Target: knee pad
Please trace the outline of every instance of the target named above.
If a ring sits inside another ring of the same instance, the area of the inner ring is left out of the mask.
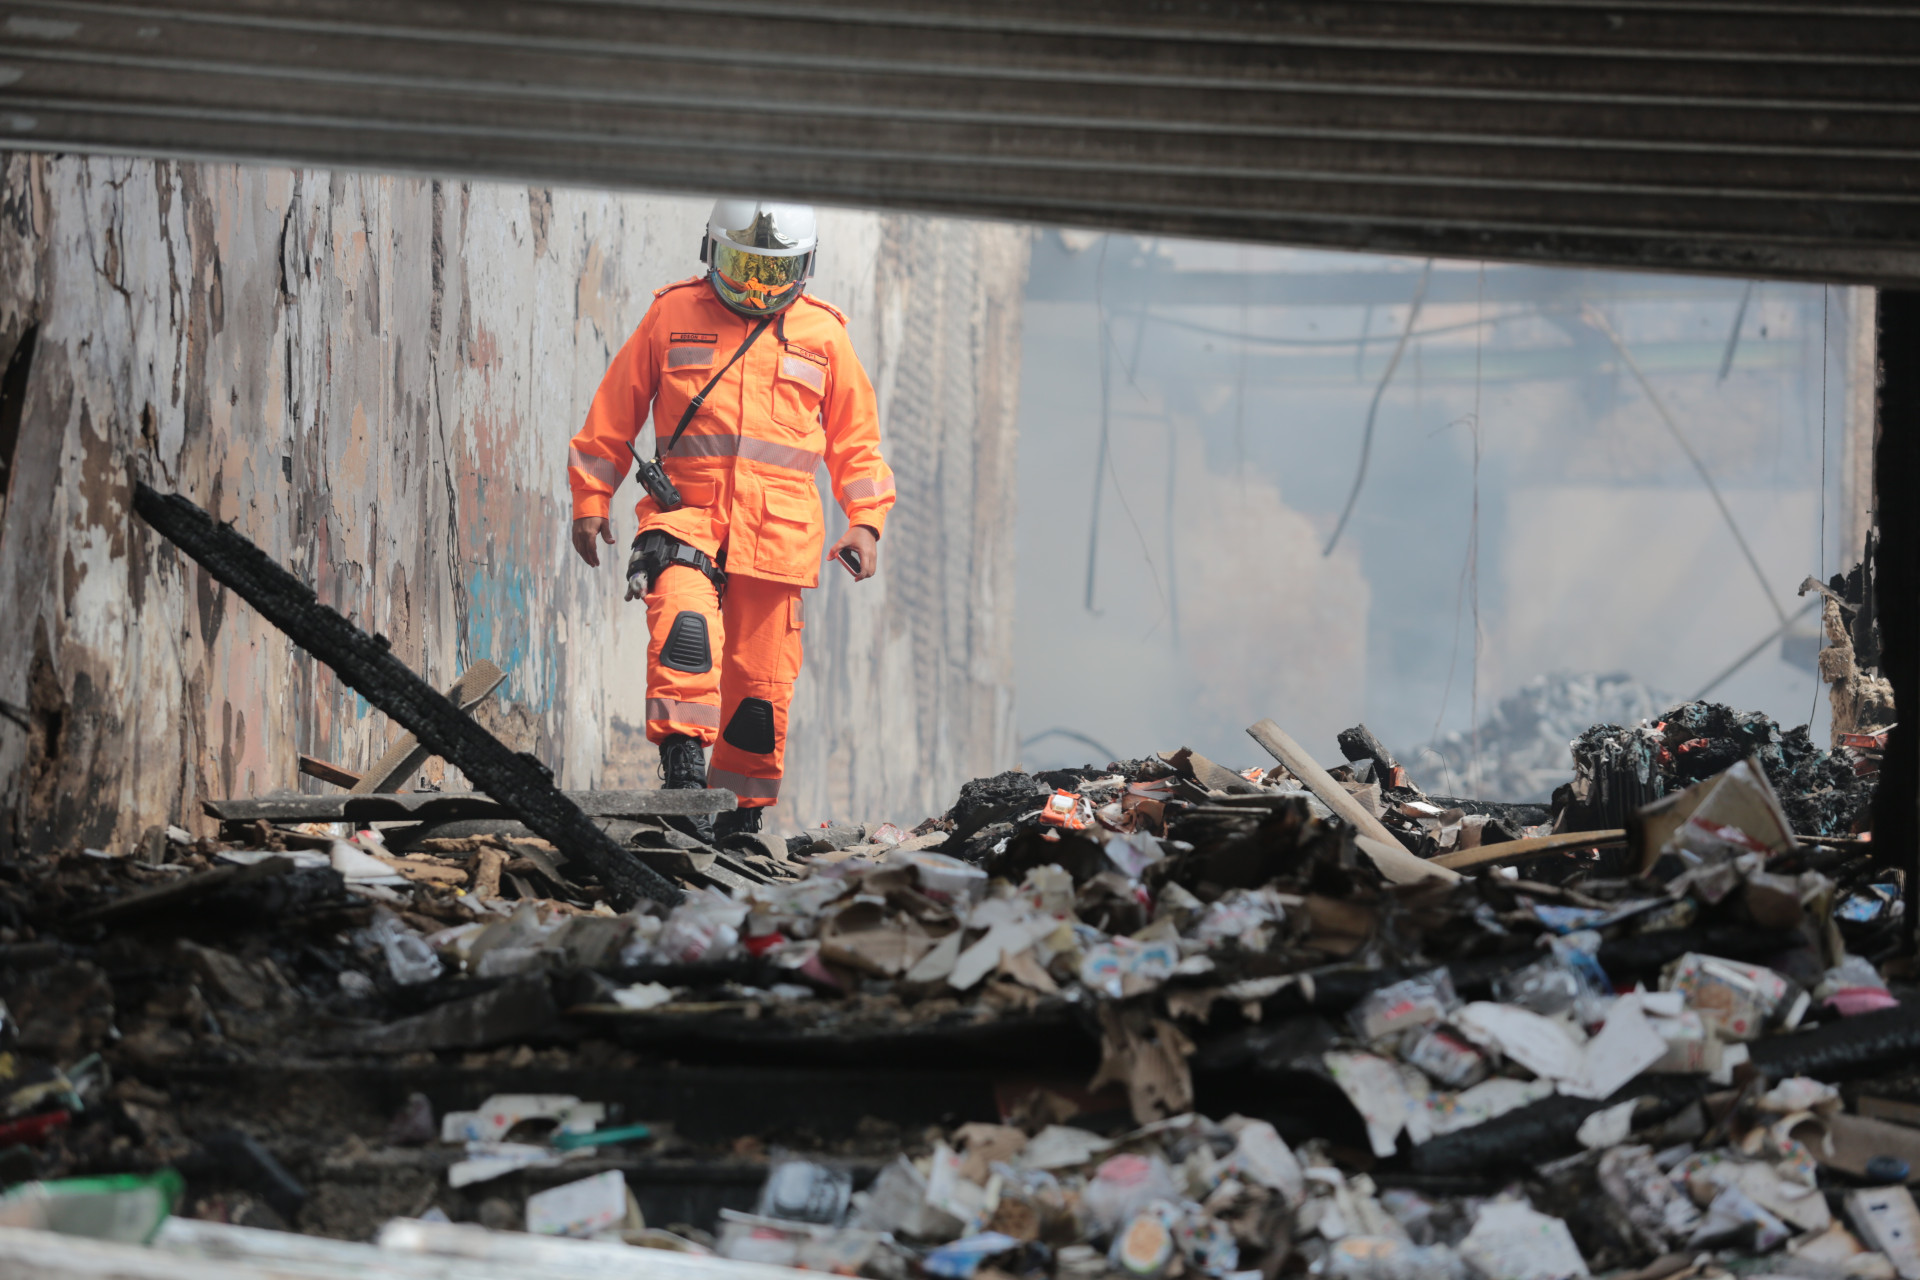
[[[707,622],[703,614],[689,610],[682,610],[676,617],[661,650],[660,659],[662,665],[685,673],[702,674],[713,669]]]
[[[754,754],[771,754],[776,748],[776,731],[773,705],[768,700],[756,697],[747,697],[739,703],[723,734],[723,741],[739,750]]]

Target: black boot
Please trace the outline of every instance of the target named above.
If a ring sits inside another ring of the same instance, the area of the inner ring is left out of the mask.
[[[763,807],[744,807],[716,814],[713,823],[713,843],[718,847],[736,847],[728,842],[730,837],[739,836],[748,838],[734,843],[749,851],[760,851],[759,841],[750,838],[761,830]]]
[[[706,763],[702,746],[696,739],[685,735],[670,735],[659,744],[660,772],[666,790],[684,789],[701,790],[706,789]],[[667,824],[707,844],[714,842],[713,819],[710,814],[666,816]]]

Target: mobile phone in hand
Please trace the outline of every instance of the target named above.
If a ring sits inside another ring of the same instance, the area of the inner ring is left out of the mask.
[[[848,571],[857,578],[861,572],[862,562],[860,551],[855,547],[850,545],[842,548],[837,554],[837,558],[847,567]]]

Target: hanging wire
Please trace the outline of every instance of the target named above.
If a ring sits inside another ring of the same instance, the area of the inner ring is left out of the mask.
[[[1750,567],[1778,621],[1784,625],[1788,620],[1788,615],[1775,596],[1754,552],[1746,540],[1705,464],[1629,350],[1602,313],[1590,304],[1582,307],[1582,319],[1606,337],[1694,468]]]
[[[1243,513],[1247,503],[1247,459],[1245,425],[1247,370],[1249,355],[1248,343],[1244,340],[1248,327],[1250,281],[1246,250],[1244,246],[1238,250],[1239,275],[1241,288],[1239,326],[1242,339],[1239,355],[1235,407],[1234,438],[1236,474]]]
[[[1480,534],[1480,471],[1482,452],[1482,361],[1485,330],[1479,328],[1476,332],[1474,397],[1471,426],[1472,440],[1472,497],[1469,540],[1470,590],[1472,605],[1472,656],[1470,710],[1470,725],[1472,750],[1471,783],[1476,792],[1482,781],[1478,711],[1478,694],[1482,635],[1480,617],[1479,572]],[[1484,295],[1485,267],[1483,261],[1479,266],[1476,297],[1476,321],[1480,316]]]
[[[1101,503],[1107,471],[1110,421],[1109,391],[1110,387],[1109,346],[1103,296],[1104,272],[1109,236],[1103,236],[1096,272],[1096,308],[1100,374],[1098,453],[1094,472],[1087,559],[1084,605],[1086,611],[1097,615],[1101,612],[1095,605],[1095,596]]]
[[[1364,428],[1359,463],[1352,487],[1336,526],[1323,551],[1323,557],[1331,556],[1352,514],[1366,476],[1378,410],[1385,391],[1403,356],[1413,332],[1430,280],[1433,264],[1431,258],[1426,261],[1414,292],[1406,325],[1376,388],[1370,404]]]
[[[1744,319],[1756,287],[1756,282],[1749,280],[1737,308],[1717,376],[1717,382],[1724,383],[1730,372],[1739,345]]]
[[[1185,320],[1160,312],[1154,312],[1150,318],[1157,324],[1207,336],[1239,340],[1249,346],[1310,349],[1330,349],[1361,348],[1375,340],[1356,337],[1306,338],[1264,334],[1256,335],[1218,326]],[[1414,339],[1467,331],[1529,314],[1537,310],[1535,306],[1518,306],[1478,321],[1461,321],[1415,330],[1409,336]]]
[[[1826,558],[1828,431],[1828,373],[1830,361],[1829,340],[1829,317],[1830,287],[1822,284],[1822,334],[1820,387],[1821,425],[1818,554],[1815,576],[1824,580],[1827,563]],[[1813,686],[1813,697],[1809,712],[1808,723],[1810,727],[1817,712],[1822,683],[1817,658]],[[1824,627],[1820,633],[1824,640]]]
[[[1164,533],[1165,555],[1168,562],[1167,577],[1167,592],[1172,644],[1176,653],[1181,649],[1176,508],[1176,484],[1178,457],[1178,440],[1174,416],[1169,412],[1164,416],[1166,447],[1164,510]]]
[[[1463,785],[1470,789],[1479,785],[1478,678],[1481,639],[1478,571],[1479,549],[1479,476],[1481,449],[1479,420],[1481,408],[1483,346],[1481,338],[1476,338],[1474,400],[1471,415],[1448,424],[1443,430],[1466,424],[1472,432],[1473,466],[1469,532],[1457,588],[1449,661],[1440,706],[1428,742],[1437,742],[1450,702],[1452,682],[1457,669],[1460,626],[1470,598],[1474,641],[1472,663],[1470,712],[1471,756]],[[1484,303],[1484,263],[1481,264],[1477,289],[1476,312]],[[1416,348],[1416,380],[1420,369],[1419,348]]]
[[[1106,480],[1111,480],[1122,509],[1134,531],[1165,617],[1169,611],[1166,592],[1143,533],[1120,484],[1111,449],[1111,362],[1113,343],[1103,295],[1105,256],[1110,237],[1103,237],[1096,275],[1096,305],[1100,346],[1100,428],[1089,536],[1088,561],[1084,605],[1087,611],[1098,616],[1102,611],[1095,606],[1101,502]],[[1144,311],[1136,321],[1135,350],[1125,375],[1143,400],[1148,399],[1134,379],[1144,332]]]

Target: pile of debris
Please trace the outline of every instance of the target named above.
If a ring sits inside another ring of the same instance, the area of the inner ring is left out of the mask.
[[[1672,701],[1625,673],[1606,674],[1558,672],[1533,678],[1502,700],[1473,733],[1449,733],[1415,755],[1421,771],[1448,790],[1463,790],[1485,799],[1525,804],[1545,804],[1567,775],[1567,743],[1594,724],[1633,725],[1652,718]]]
[[[1906,882],[1856,831],[1873,778],[1870,742],[1822,753],[1763,718],[1700,702],[1579,734],[1551,807],[1424,794],[1364,725],[1339,736],[1346,763],[1331,772],[1269,720],[1248,730],[1275,763],[1234,770],[1187,750],[1082,769],[980,778],[919,828],[842,826],[711,850],[670,820],[732,803],[726,792],[564,793],[433,690],[204,512],[141,490],[141,511],[421,736],[389,754],[441,753],[493,795],[379,794],[214,800],[219,840],[171,830],[130,856],[96,851],[0,867],[0,1180],[0,1222],[146,1238],[176,1202],[196,1218],[365,1236],[391,1217],[383,1242],[440,1240],[428,1217],[878,1278],[1327,1275],[1358,1280],[1539,1280],[1627,1267],[1652,1280],[1721,1268],[1829,1279],[1920,1280],[1920,1215],[1904,1187],[1920,1168],[1920,1016],[1903,950]],[[902,1123],[867,1114],[840,1139],[768,1152],[773,1127],[802,1140],[834,1073],[768,1100],[766,1064],[804,1059],[859,1070],[875,1113],[888,1069]],[[689,1098],[710,1065],[738,1073],[722,1119],[697,1136]],[[993,1082],[986,1101],[948,1107],[927,1057]],[[746,1173],[754,1195],[695,1213],[684,1190]],[[360,1072],[378,1080],[378,1120],[324,1103]],[[647,1071],[667,1082],[646,1111],[611,1096]],[[635,1193],[666,1178],[683,1194],[666,1217]],[[266,1081],[267,1113],[247,1110],[246,1081]],[[503,1077],[544,1087],[477,1090]]]
[[[1845,734],[1832,752],[1818,750],[1806,726],[1784,731],[1770,718],[1758,712],[1740,712],[1722,704],[1698,701],[1674,706],[1650,721],[1623,728],[1616,724],[1595,724],[1571,743],[1576,777],[1553,792],[1553,807],[1560,830],[1603,829],[1624,826],[1627,815],[1653,801],[1718,774],[1747,757],[1756,759],[1780,797],[1795,831],[1807,836],[1849,836],[1867,830],[1874,785],[1887,731]]]
[[[505,1215],[456,1198],[433,1206],[497,1224],[884,1277],[1261,1271],[1528,1278],[1644,1264],[1675,1250],[1781,1254],[1800,1275],[1906,1275],[1903,1183],[1920,1159],[1920,1134],[1844,1107],[1830,1080],[1897,1067],[1920,1046],[1920,1021],[1880,967],[1898,949],[1903,882],[1851,839],[1800,841],[1770,779],[1771,722],[1695,706],[1634,738],[1667,792],[1637,811],[1623,866],[1541,846],[1612,836],[1548,833],[1519,808],[1424,797],[1363,727],[1341,737],[1352,762],[1329,775],[1268,722],[1253,731],[1280,763],[1234,771],[1186,750],[1092,769],[980,779],[923,829],[837,827],[733,857],[723,889],[718,859],[661,823],[629,818],[628,845],[679,882],[681,901],[615,912],[584,867],[530,836],[425,836],[416,822],[351,831],[230,816],[221,841],[172,836],[162,860],[89,853],[10,867],[0,885],[7,1048],[1,1167],[10,1181],[180,1168],[207,1215],[296,1225],[301,1177],[240,1129],[188,1131],[153,1080],[184,1064],[397,1058],[452,1061],[495,1046],[689,1044],[750,1030],[759,1045],[997,1022],[1078,1030],[1101,1055],[1084,1091],[1035,1090],[1004,1114],[916,1140],[898,1136],[870,1180],[814,1153],[772,1159],[758,1202],[703,1225],[643,1226],[619,1166],[591,1171],[582,1162],[657,1149],[670,1127],[573,1096],[503,1095],[438,1116],[424,1095],[360,1145],[432,1150],[450,1192],[544,1171],[557,1181]],[[1754,749],[1688,787],[1723,741]],[[233,1186],[284,1189],[238,1214]]]

